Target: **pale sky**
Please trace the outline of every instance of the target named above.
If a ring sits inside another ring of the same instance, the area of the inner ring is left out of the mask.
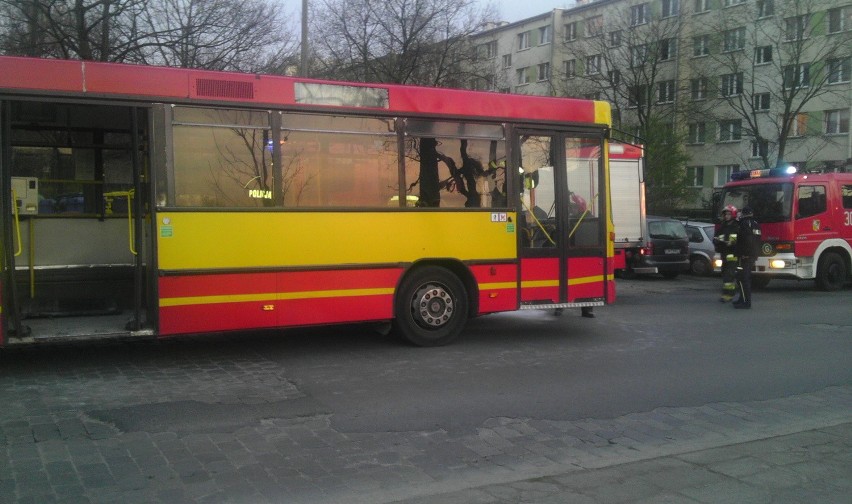
[[[548,12],[556,8],[564,8],[570,6],[574,6],[576,2],[573,0],[491,0],[491,3],[497,7],[503,21],[514,22]],[[483,4],[488,0],[481,0]]]
[[[500,14],[501,20],[511,22],[516,21],[548,12],[555,8],[562,8],[575,5],[575,0],[490,0],[491,3],[496,6]],[[298,25],[298,19],[300,15],[302,2],[301,0],[277,0],[283,5],[285,10],[295,16],[297,20],[296,25]],[[479,0],[482,4],[486,4],[489,0],[483,0]]]

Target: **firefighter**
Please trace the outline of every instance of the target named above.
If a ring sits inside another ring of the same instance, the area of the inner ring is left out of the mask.
[[[737,238],[737,232],[739,225],[737,221],[737,210],[735,206],[731,205],[726,205],[721,212],[722,221],[713,240],[714,241],[715,249],[720,255],[722,259],[721,275],[722,277],[722,294],[720,298],[721,303],[728,302],[732,300],[736,291],[736,277],[737,259],[735,253],[735,246]]]
[[[732,305],[738,309],[751,309],[751,274],[760,249],[761,239],[761,232],[759,224],[754,218],[752,208],[744,207],[740,213],[737,242],[735,246],[739,264],[737,271],[737,276],[739,299]]]

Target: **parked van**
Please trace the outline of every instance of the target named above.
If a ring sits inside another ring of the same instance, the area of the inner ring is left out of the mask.
[[[674,278],[690,269],[689,252],[689,242],[685,227],[680,221],[665,217],[647,216],[646,223],[646,232],[643,246],[635,253],[626,258],[626,267],[625,271],[626,275],[658,273],[667,278]]]

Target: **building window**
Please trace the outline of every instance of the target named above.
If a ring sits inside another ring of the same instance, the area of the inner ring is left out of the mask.
[[[640,67],[644,65],[647,59],[648,49],[647,43],[641,45],[633,46],[631,50],[631,67]]]
[[[843,31],[847,30],[852,22],[852,7],[841,7],[839,8],[829,9],[827,18],[828,28],[828,33],[830,34],[843,32]]]
[[[570,78],[576,76],[576,62],[575,58],[570,60],[563,61],[563,72],[566,78]]]
[[[660,60],[663,61],[670,60],[676,56],[676,50],[677,46],[675,38],[667,38],[669,39],[664,39],[659,42]]]
[[[751,158],[763,158],[768,156],[768,140],[760,140],[751,142]]]
[[[691,93],[691,100],[702,100],[707,98],[708,81],[707,78],[698,78],[694,79],[691,79],[690,83]]]
[[[758,18],[765,18],[774,15],[774,0],[757,0],[757,14]]]
[[[564,41],[572,41],[576,39],[577,35],[576,22],[572,22],[564,25]]]
[[[598,92],[587,93],[583,95],[583,99],[590,100],[601,100],[601,94],[598,90]]]
[[[758,111],[764,111],[769,110],[770,106],[770,100],[771,96],[770,93],[760,93],[754,95],[754,109]]]
[[[738,141],[742,139],[741,126],[741,120],[738,119],[734,120],[724,120],[719,122],[720,131],[719,136],[719,142],[729,142]]]
[[[704,166],[690,166],[686,168],[686,180],[690,187],[703,187],[704,183]]]
[[[539,45],[544,45],[548,44],[552,42],[552,32],[551,27],[552,26],[548,25],[543,27],[538,28],[539,42],[538,40]]]
[[[632,86],[629,88],[628,99],[628,106],[633,108],[643,106],[645,105],[645,100],[647,92],[647,88],[644,84],[639,86]]]
[[[679,0],[662,0],[662,17],[665,18],[677,16],[679,13]]]
[[[658,82],[658,103],[673,103],[675,100],[675,95],[676,89],[674,80],[667,80],[669,81]]]
[[[729,7],[737,5],[744,4],[746,0],[723,0],[723,6],[725,7]]]
[[[731,179],[731,175],[739,171],[739,165],[733,164],[728,165],[720,165],[716,167],[715,187],[720,187],[725,185]]]
[[[520,85],[528,84],[530,82],[528,70],[528,67],[523,67],[516,70],[517,79],[517,83]]]
[[[801,15],[799,16],[791,17],[785,19],[785,41],[795,41],[807,38],[807,30],[809,22],[809,15]]]
[[[810,83],[810,63],[804,63],[802,64],[785,66],[783,72],[783,84],[785,89],[808,87]]]
[[[608,72],[608,78],[610,86],[614,88],[620,86],[620,72],[617,70],[612,70]]]
[[[597,54],[586,57],[585,64],[585,75],[592,75],[599,74],[601,70],[601,55]]]
[[[595,16],[586,20],[586,36],[589,37],[600,36],[603,32],[603,16]]]
[[[848,108],[844,109],[830,110],[825,111],[825,134],[845,134],[850,132],[850,113]]]
[[[546,81],[550,79],[550,63],[543,63],[538,65],[537,80],[540,81]]]
[[[487,59],[491,59],[497,57],[497,41],[490,41],[490,42],[483,44],[479,46],[479,55]]]
[[[730,52],[743,49],[745,45],[745,27],[735,28],[737,29],[728,30],[723,32],[723,52]]]
[[[528,49],[530,46],[530,32],[524,32],[517,35],[518,43],[518,49],[521,50]]]
[[[721,76],[721,95],[725,97],[736,96],[742,94],[743,88],[743,72],[732,74],[725,74]]]
[[[827,83],[830,84],[844,83],[849,82],[852,75],[852,58],[846,57],[847,58],[835,59],[829,59],[827,62],[828,75],[827,76]]]
[[[511,54],[507,54],[502,56],[502,65],[504,69],[506,68],[510,68],[512,65],[512,56]]]
[[[789,127],[789,131],[788,135],[791,137],[801,137],[807,135],[808,117],[808,113],[799,113],[790,119]],[[781,122],[780,117],[779,119],[779,125]]]
[[[621,45],[622,35],[622,30],[616,30],[609,33],[609,41],[611,47],[617,47]]]
[[[689,124],[688,129],[688,143],[696,145],[704,144],[706,140],[706,123],[700,122],[702,123],[695,123]]]
[[[710,0],[694,0],[694,13],[697,14],[709,11]]]
[[[763,46],[755,48],[755,65],[761,65],[770,63],[772,60],[772,46]]]
[[[647,3],[643,3],[631,7],[631,26],[635,26],[645,24],[649,22],[650,18],[650,12],[649,7]]]
[[[703,35],[701,36],[693,37],[693,56],[698,57],[705,56],[710,54],[710,35]]]

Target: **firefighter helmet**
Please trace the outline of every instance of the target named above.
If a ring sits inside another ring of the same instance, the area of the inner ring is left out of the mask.
[[[727,212],[731,213],[731,218],[736,218],[738,213],[737,208],[733,205],[728,204],[730,205],[727,205],[723,208],[722,213],[723,215],[726,211]]]

